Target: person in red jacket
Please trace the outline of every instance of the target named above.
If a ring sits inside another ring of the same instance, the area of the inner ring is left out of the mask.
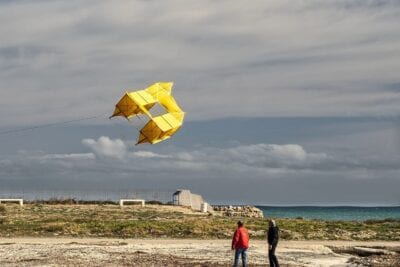
[[[235,254],[234,267],[238,267],[239,261],[239,257],[241,254],[242,262],[242,266],[245,267],[247,266],[246,262],[247,256],[247,250],[249,246],[249,237],[248,230],[243,226],[243,222],[240,221],[239,220],[237,224],[238,226],[233,236],[232,243],[232,250],[235,250]]]

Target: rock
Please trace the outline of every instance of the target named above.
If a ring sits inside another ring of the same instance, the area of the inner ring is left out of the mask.
[[[395,254],[397,253],[393,252],[383,249],[368,248],[362,247],[353,247],[354,252],[359,256],[363,256],[380,255],[388,255]]]
[[[230,206],[232,205],[227,206],[221,205],[217,205],[219,206],[212,206],[213,210],[221,213],[225,216],[232,217],[242,217],[259,218],[263,218],[263,214],[261,210],[253,206]]]

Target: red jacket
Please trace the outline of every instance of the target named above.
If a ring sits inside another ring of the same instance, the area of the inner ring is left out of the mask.
[[[247,249],[249,246],[249,236],[248,231],[245,227],[241,226],[242,227],[238,227],[234,234],[232,241],[232,248],[237,249],[243,248]]]

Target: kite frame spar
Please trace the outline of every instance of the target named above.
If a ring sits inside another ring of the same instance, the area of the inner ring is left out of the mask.
[[[178,105],[172,95],[173,82],[158,82],[153,84],[145,89],[131,92],[126,92],[116,105],[113,114],[110,118],[117,116],[125,117],[129,121],[134,116],[141,118],[137,115],[142,114],[147,116],[149,120],[142,129],[139,130],[140,133],[138,139],[137,144],[147,143],[156,144],[169,138],[177,132],[182,126],[185,113],[182,110]],[[157,116],[153,116],[149,111],[158,103],[166,109],[167,113]]]

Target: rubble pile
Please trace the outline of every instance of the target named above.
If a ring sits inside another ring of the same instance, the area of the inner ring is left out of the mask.
[[[262,212],[259,208],[252,206],[241,206],[221,205],[212,205],[214,212],[216,212],[220,213],[225,216],[232,217],[243,217],[258,218],[262,218],[264,217]]]

